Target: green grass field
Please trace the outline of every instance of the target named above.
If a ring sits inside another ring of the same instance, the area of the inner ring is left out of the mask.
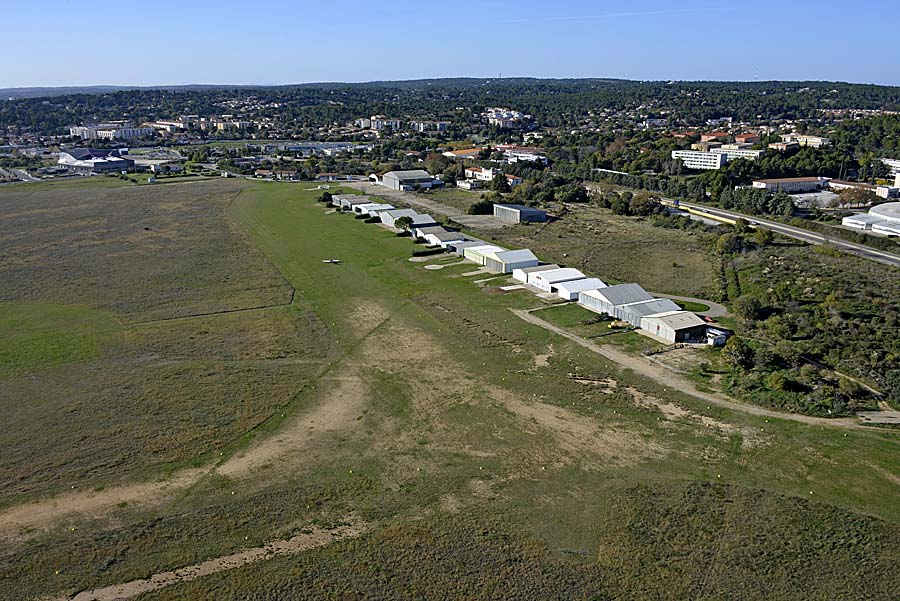
[[[142,595],[139,599],[414,598],[892,599],[900,580],[892,566],[900,553],[900,511],[896,503],[899,439],[891,432],[850,431],[759,417],[711,406],[643,379],[572,343],[518,319],[508,308],[537,307],[538,299],[521,293],[503,294],[476,285],[464,265],[431,271],[408,259],[416,246],[381,228],[327,210],[299,186],[211,181],[178,188],[180,196],[154,197],[155,188],[134,188],[147,209],[174,201],[194,208],[193,230],[223,231],[216,212],[197,212],[196,206],[222,206],[238,240],[247,237],[242,261],[190,262],[154,280],[163,292],[144,298],[141,286],[121,278],[128,292],[88,293],[67,282],[69,293],[130,317],[120,369],[130,376],[144,360],[155,370],[123,379],[107,364],[84,373],[76,363],[46,369],[59,387],[83,379],[119,393],[115,414],[131,412],[178,426],[174,441],[201,435],[194,447],[181,443],[179,455],[216,468],[175,493],[68,518],[8,539],[0,555],[0,598],[31,598],[115,584],[352,519],[368,524],[368,532],[318,549],[267,560]],[[196,290],[178,297],[184,306],[203,298],[213,308],[247,298],[241,287],[278,279],[254,275],[269,263],[295,292],[289,305],[192,318],[168,304],[167,277],[183,287],[189,265]],[[102,449],[107,458],[138,453],[151,440],[100,436],[70,441],[71,448]],[[546,320],[571,328],[606,326],[580,323],[591,316],[572,304],[539,311]],[[10,474],[28,462],[36,441],[23,435],[7,442],[4,453]],[[92,420],[71,425],[58,409],[41,427],[62,423],[70,430],[91,432]],[[26,240],[2,244],[11,265],[25,260]],[[214,236],[190,239],[192,250],[233,248]],[[60,403],[67,396],[31,394],[34,408]],[[30,476],[43,488],[55,466],[44,465]],[[149,299],[160,300],[174,319],[138,319],[162,313]],[[91,472],[69,473],[65,482],[91,482]],[[26,297],[28,278],[7,265]],[[34,415],[24,414],[11,426],[20,431]],[[133,252],[123,265],[147,265]],[[131,473],[160,473],[158,464]],[[236,409],[241,420],[222,414],[228,407]],[[201,276],[204,267],[214,268],[216,278]],[[35,210],[24,199],[17,211]],[[109,421],[103,433],[123,427]],[[13,407],[12,394],[0,406]]]

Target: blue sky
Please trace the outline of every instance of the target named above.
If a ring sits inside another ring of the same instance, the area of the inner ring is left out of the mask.
[[[276,84],[324,81],[362,81],[456,76],[615,77],[634,79],[717,79],[722,80],[817,79],[900,84],[900,50],[896,0],[757,0],[748,2],[696,0],[592,0],[450,0],[446,2],[385,0],[272,0],[253,2],[230,0],[160,0],[144,3],[83,4],[74,0],[5,0],[0,19],[4,25],[4,57],[0,64],[0,87],[78,85],[151,85],[195,83]]]

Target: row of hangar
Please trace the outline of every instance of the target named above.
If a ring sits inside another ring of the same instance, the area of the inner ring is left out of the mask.
[[[356,195],[339,195],[332,198],[332,203],[343,210],[373,217],[377,216],[384,225],[394,227],[399,218],[408,217],[412,223],[408,226],[412,237],[460,256],[494,273],[509,274],[519,284],[540,294],[557,296],[566,301],[573,301],[593,312],[625,322],[669,343],[696,343],[719,345],[724,343],[728,332],[709,324],[696,314],[684,310],[669,298],[655,298],[635,282],[609,286],[600,279],[586,275],[577,269],[542,263],[532,251],[527,249],[509,250],[443,227],[427,214],[420,214],[412,209],[398,209],[388,204],[372,202],[368,197]]]

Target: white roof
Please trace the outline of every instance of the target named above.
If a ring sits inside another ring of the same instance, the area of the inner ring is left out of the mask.
[[[541,265],[532,267],[515,269],[517,270],[514,271],[521,272],[527,275],[528,274],[537,273],[543,271],[549,271],[559,269],[559,265],[555,264],[548,264],[546,265]]]
[[[493,253],[493,258],[499,261],[510,263],[514,262],[531,261],[538,261],[537,257],[533,253],[533,252],[527,249],[522,249],[520,250],[504,251]]]
[[[881,223],[885,221],[883,218],[869,214],[857,214],[853,215],[847,216],[842,219],[842,223],[853,223],[868,224]]]
[[[359,207],[369,212],[377,212],[391,210],[396,208],[392,205],[388,204],[371,203],[365,204]]]
[[[572,280],[583,279],[585,278],[584,274],[578,270],[573,268],[562,268],[546,271],[538,272],[534,274],[536,278],[540,278],[551,284]]]
[[[891,202],[890,203],[886,203],[873,207],[868,213],[887,221],[900,222],[900,202]]]
[[[406,216],[411,217],[418,215],[416,211],[412,209],[395,209],[386,211],[389,216],[393,218],[398,218]]]
[[[872,225],[872,230],[876,232],[888,234],[893,235],[900,235],[900,222],[896,222],[880,221]]]
[[[498,246],[488,245],[483,245],[481,246],[472,246],[465,248],[465,251],[470,251],[477,254],[486,255],[504,251],[506,250]]]
[[[606,287],[606,284],[597,278],[586,278],[559,283],[558,288],[562,291],[572,293],[598,289]]]
[[[622,309],[630,311],[637,315],[644,316],[653,315],[673,311],[682,311],[681,307],[670,299],[666,298],[661,299],[656,298],[648,300],[635,302],[617,306]]]
[[[648,320],[662,324],[674,330],[678,330],[691,328],[699,326],[706,325],[705,321],[695,314],[687,311],[680,310],[678,311],[670,311],[652,315],[646,316],[641,320]]]

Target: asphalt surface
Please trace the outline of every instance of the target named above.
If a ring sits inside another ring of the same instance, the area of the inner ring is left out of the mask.
[[[843,251],[871,260],[900,268],[900,255],[894,254],[847,241],[834,237],[827,236],[796,227],[783,224],[758,217],[727,210],[681,201],[679,207],[690,208],[714,216],[723,217],[729,219],[743,219],[754,225],[773,231],[797,240],[817,245],[828,244]]]

